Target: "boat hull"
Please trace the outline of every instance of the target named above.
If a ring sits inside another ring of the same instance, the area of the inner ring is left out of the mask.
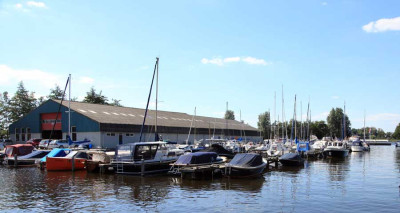
[[[343,158],[348,156],[349,152],[350,151],[346,149],[344,150],[325,150],[324,152],[325,156],[330,157],[334,157]]]
[[[35,166],[35,161],[39,159],[26,159],[17,160],[17,164],[15,164],[15,159],[6,159],[4,162],[5,165],[12,166],[24,167],[25,166]]]
[[[263,164],[257,167],[247,167],[249,168],[244,167],[240,167],[230,166],[226,167],[225,173],[225,177],[226,176],[233,178],[244,178],[251,177],[260,176],[264,170],[266,166],[266,163]]]
[[[46,163],[46,167],[47,171],[61,171],[72,170],[72,159],[70,158],[55,158],[47,157]],[[74,159],[74,164],[75,162],[74,169],[75,170],[83,170],[85,167],[85,163],[86,159]]]
[[[143,162],[145,163],[140,162],[113,162],[112,165],[114,169],[115,173],[120,174],[136,175],[151,174],[162,173],[166,173],[170,170],[171,166],[170,164],[174,163],[177,160],[172,160],[168,161]],[[144,166],[143,173],[142,170],[142,166]]]
[[[304,164],[304,160],[295,160],[283,159],[281,160],[280,158],[279,162],[284,166],[303,166]]]
[[[352,153],[353,152],[363,152],[364,151],[364,147],[360,146],[351,146]]]

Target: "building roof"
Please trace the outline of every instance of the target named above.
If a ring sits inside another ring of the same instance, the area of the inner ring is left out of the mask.
[[[70,106],[72,110],[89,118],[100,123],[109,124],[119,124],[142,125],[145,112],[145,109],[125,107],[78,102],[71,101]],[[195,116],[192,128],[221,129],[257,131],[259,130],[247,124],[234,120],[230,120],[201,116]],[[190,127],[192,122],[193,116],[185,113],[162,111],[158,110],[157,115],[157,126],[176,127]],[[155,125],[155,110],[149,110],[146,119],[146,125],[150,126]],[[68,107],[68,101],[63,101],[63,106]],[[52,100],[60,104],[61,100]]]

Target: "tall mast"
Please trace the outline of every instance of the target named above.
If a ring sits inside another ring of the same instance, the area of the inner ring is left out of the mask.
[[[188,136],[186,141],[186,145],[188,145],[188,143],[190,136],[191,131],[195,116],[196,116],[196,108],[195,106],[194,115],[193,114],[192,119],[189,131]]]
[[[276,139],[276,90],[274,93],[274,139]]]
[[[284,107],[283,92],[283,84],[282,87],[282,140],[284,137],[284,129],[285,131],[284,124]]]
[[[71,110],[70,106],[71,98],[71,74],[69,74],[69,94],[68,113],[69,111],[68,116],[68,134],[71,138]]]
[[[295,104],[294,115],[294,123],[295,125],[294,124],[295,132],[295,141],[297,138],[297,120],[296,105],[296,94],[295,96],[295,102],[294,106]]]
[[[301,104],[301,124],[300,128],[301,126],[300,133],[300,140],[302,140],[304,135],[303,134],[303,128],[302,113],[302,101],[300,102]]]
[[[364,132],[363,130],[364,134],[364,143],[365,141],[366,136],[365,129],[365,114],[366,114],[364,109]]]
[[[309,127],[310,121],[309,123],[310,117],[309,119],[310,114],[309,116],[310,108],[310,101],[309,99],[307,110],[307,118],[306,122],[307,124],[307,128],[304,129],[306,129],[305,134],[305,140],[309,139]]]
[[[159,66],[159,59],[157,56],[156,61],[157,66],[156,81],[156,101],[155,106],[156,104],[155,120],[155,133],[158,134],[157,131],[157,123],[158,125],[157,121],[158,117],[157,119],[158,111],[158,82]]]
[[[343,136],[342,140],[344,140],[346,137],[346,112],[345,103],[344,101],[344,105],[343,120],[343,127],[342,136]]]

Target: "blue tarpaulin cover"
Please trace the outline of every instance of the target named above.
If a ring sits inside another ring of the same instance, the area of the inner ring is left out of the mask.
[[[201,164],[212,163],[218,161],[219,161],[219,159],[217,160],[218,155],[214,152],[195,152],[197,153],[192,153],[185,155],[180,156],[178,160],[175,163],[175,164],[180,165],[197,164]]]
[[[260,165],[263,164],[262,156],[258,154],[250,153],[239,153],[241,154],[236,154],[232,160],[230,161],[229,166],[233,166],[250,167],[255,167]]]
[[[307,141],[298,141],[297,146],[297,151],[300,152],[306,152],[310,150],[309,142]]]
[[[54,149],[46,156],[41,159],[41,162],[46,162],[46,157],[63,157],[67,155],[71,150],[69,149],[61,149],[58,148]]]

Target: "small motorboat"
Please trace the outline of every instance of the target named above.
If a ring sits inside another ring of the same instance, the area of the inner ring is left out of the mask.
[[[353,141],[351,145],[351,151],[354,152],[362,152],[364,151],[364,147],[361,141],[357,140],[359,141]]]
[[[395,144],[396,149],[397,148],[400,148],[400,141],[397,141]]]
[[[332,141],[334,142],[329,142],[327,147],[324,150],[324,152],[325,156],[332,157],[337,157],[342,158],[348,156],[349,152],[349,149],[347,148],[347,144],[342,141]]]
[[[46,162],[46,167],[47,171],[61,171],[72,170],[72,169],[74,165],[74,170],[81,170],[85,168],[85,162],[88,158],[89,160],[89,155],[85,152],[75,151],[71,151],[69,154],[64,157],[47,157]]]
[[[235,156],[230,162],[225,164],[225,173],[224,171],[225,176],[227,176],[235,178],[242,178],[256,176],[261,175],[264,170],[267,164],[268,163],[264,162],[262,156],[258,154],[250,153],[240,153],[235,155]]]
[[[181,174],[181,170],[185,168],[203,166],[211,166],[212,164],[216,164],[223,163],[223,159],[218,157],[218,154],[214,152],[196,152],[194,153],[190,153],[185,155],[181,155],[175,163],[171,164],[171,167],[169,173],[177,175]]]
[[[303,166],[304,164],[304,159],[302,158],[301,157],[299,153],[287,153],[283,155],[279,158],[279,161],[282,165],[287,166]]]
[[[50,153],[50,150],[36,150],[29,154],[17,157],[18,158],[13,157],[9,157],[5,159],[4,164],[10,166],[32,166],[36,164],[40,159],[44,157]]]

